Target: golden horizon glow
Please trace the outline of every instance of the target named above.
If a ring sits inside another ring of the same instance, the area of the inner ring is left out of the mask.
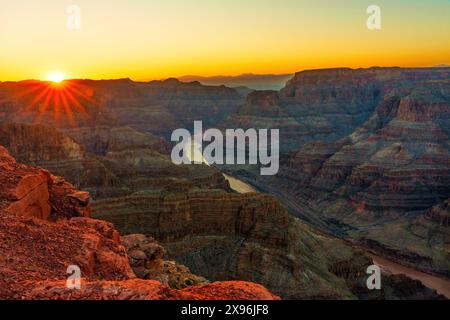
[[[450,63],[450,42],[446,39],[450,31],[450,2],[446,0],[376,0],[382,11],[382,30],[370,31],[366,26],[367,15],[366,8],[373,2],[364,0],[327,1],[323,0],[249,0],[244,2],[237,0],[135,0],[121,1],[99,0],[76,0],[81,9],[81,29],[69,30],[66,26],[68,15],[65,8],[71,3],[65,0],[19,1],[0,0],[2,4],[0,15],[0,81],[34,79],[46,79],[49,70],[62,70],[73,79],[103,79],[130,78],[137,81],[144,81],[189,75],[209,76],[220,75],[237,75],[245,73],[264,74],[285,74],[303,70],[337,67],[349,67],[353,68],[379,66],[422,67]]]

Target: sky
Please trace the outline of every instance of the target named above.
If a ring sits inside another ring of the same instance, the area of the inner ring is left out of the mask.
[[[237,75],[243,73],[292,73],[300,70],[333,67],[406,66],[432,66],[438,64],[450,64],[450,0],[444,0],[314,0],[136,0],[0,0],[0,80],[46,79],[51,72],[62,72],[69,78],[107,79],[128,77],[140,81],[187,75]],[[369,30],[365,24],[369,16],[366,12],[367,7],[374,4],[381,8],[381,30]],[[77,5],[80,9],[80,29],[73,30],[67,29],[67,21],[70,17],[66,10],[69,5]]]

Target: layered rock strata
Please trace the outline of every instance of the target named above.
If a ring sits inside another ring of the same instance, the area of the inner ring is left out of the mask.
[[[254,283],[238,282],[218,283],[186,289],[185,291],[174,290],[157,281],[137,279],[129,263],[126,249],[122,244],[119,234],[111,223],[89,218],[90,212],[89,198],[88,194],[78,191],[60,178],[51,175],[44,170],[19,164],[8,153],[4,148],[0,146],[0,179],[1,183],[0,204],[0,299],[42,299],[46,300],[75,299],[211,299],[279,299],[263,287]],[[80,290],[67,288],[69,270],[75,271],[74,267],[79,269],[83,278]]]
[[[282,156],[280,173],[274,177],[260,177],[256,169],[247,167],[237,168],[230,167],[230,172],[251,182],[262,190],[275,194],[296,215],[327,232],[343,237],[357,239],[362,245],[403,263],[427,272],[449,275],[449,240],[450,230],[447,226],[445,217],[438,208],[450,196],[450,147],[449,143],[450,113],[450,84],[448,80],[440,80],[440,76],[448,76],[448,71],[427,74],[422,70],[412,72],[399,70],[396,76],[394,70],[388,70],[383,81],[383,92],[371,116],[350,134],[336,141],[320,141],[308,142],[300,148]],[[296,84],[301,93],[291,93],[293,101],[306,99],[300,86],[308,83],[310,76],[317,80],[313,83],[319,87],[324,72],[299,74],[283,91]],[[347,83],[340,78],[354,75],[348,79],[356,80],[358,74],[363,75],[363,71],[336,71],[334,81]],[[370,70],[365,74],[376,76],[373,81],[378,81],[382,71]]]

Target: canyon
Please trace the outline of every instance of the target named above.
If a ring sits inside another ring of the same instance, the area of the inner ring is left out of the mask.
[[[118,214],[113,208],[107,210],[115,215],[105,215],[113,224],[90,218],[91,212],[88,194],[76,190],[72,185],[42,169],[19,164],[1,147],[0,164],[2,168],[0,179],[5,191],[1,196],[0,217],[2,292],[1,297],[11,299],[244,299],[267,299],[278,298],[256,283],[265,283],[289,299],[337,299],[356,297],[397,297],[390,285],[383,292],[371,293],[361,285],[365,279],[364,270],[372,261],[364,253],[341,241],[319,234],[288,214],[276,200],[264,195],[253,193],[245,196],[222,191],[213,199],[202,197],[189,199],[188,207],[180,207],[180,214],[174,211],[173,204],[180,205],[174,194],[170,196],[171,206],[164,203],[160,207],[152,208],[155,212],[167,212],[166,218],[150,212],[130,216]],[[73,292],[65,287],[67,265],[79,265],[83,275],[82,290]],[[436,293],[416,283],[401,278],[402,287],[406,285],[409,297],[438,298]],[[163,244],[164,249],[153,239],[137,233],[153,234]],[[40,176],[38,194],[33,180]],[[213,202],[217,207],[206,210],[201,204],[210,206]],[[126,236],[120,237],[114,225]],[[231,203],[229,214],[223,209]],[[166,254],[175,261],[163,260]],[[258,267],[263,263],[266,267],[264,272]],[[11,253],[13,242],[16,249]],[[205,193],[211,198],[211,191]],[[244,279],[252,283],[237,280]]]
[[[261,125],[261,116],[253,111],[265,106],[282,118],[269,116],[263,118],[265,127],[284,125],[289,117],[299,121],[315,121],[319,115],[329,128],[327,132],[315,125],[309,131],[294,130],[295,136],[291,135],[290,124],[279,130],[285,142],[279,175],[272,177],[261,177],[254,168],[247,166],[227,166],[224,171],[251,184],[259,190],[274,194],[289,208],[290,212],[326,232],[344,238],[353,240],[364,248],[422,271],[447,276],[450,269],[448,217],[449,213],[445,204],[449,196],[450,150],[449,146],[450,114],[449,68],[425,69],[373,68],[369,69],[336,69],[300,72],[279,92],[254,93],[257,97],[249,97],[247,102],[228,122],[238,122],[250,127]]]
[[[56,91],[50,84],[29,81],[17,83],[0,83],[0,142],[18,161],[50,170],[26,182],[40,190],[45,180],[65,190],[61,177],[83,191],[75,196],[60,190],[55,205],[33,204],[34,198],[14,210],[25,210],[33,217],[47,218],[60,208],[75,221],[84,215],[111,222],[124,239],[135,239],[122,262],[143,278],[118,283],[116,278],[85,286],[87,296],[98,297],[116,286],[131,298],[142,297],[152,288],[140,281],[155,281],[171,293],[156,296],[163,298],[187,293],[200,295],[202,285],[221,296],[220,290],[229,284],[209,284],[213,281],[247,281],[260,284],[284,299],[429,299],[443,298],[419,282],[399,275],[383,274],[383,290],[369,291],[365,286],[366,268],[374,262],[365,251],[373,252],[426,272],[448,276],[449,232],[448,226],[449,170],[449,68],[418,69],[372,68],[368,69],[340,69],[304,71],[297,74],[279,91],[254,91],[245,96],[241,90],[219,86],[204,86],[197,82],[185,83],[175,79],[139,83],[126,79],[101,81],[72,80],[63,85],[69,93],[66,108],[61,100],[43,97],[42,90]],[[208,166],[204,165],[174,165],[170,159],[170,133],[180,127],[190,130],[194,120],[203,120],[205,128],[280,129],[280,171],[275,177],[259,176],[259,165]],[[247,291],[232,282],[228,286],[251,296],[251,290],[264,295],[271,294],[250,283]],[[87,200],[87,191],[93,199],[88,215],[80,209]],[[245,194],[233,192],[242,181],[248,183]],[[67,297],[63,290],[57,287],[51,294]],[[143,290],[140,294],[130,293],[134,286]],[[17,199],[23,196],[19,193],[6,198]],[[35,298],[45,296],[37,289]],[[62,276],[53,281],[61,285]],[[43,222],[43,230],[52,229]],[[168,270],[176,277],[167,277]],[[229,173],[227,180],[221,172]]]

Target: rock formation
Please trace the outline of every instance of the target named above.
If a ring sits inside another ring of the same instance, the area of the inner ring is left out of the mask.
[[[402,297],[381,292],[368,292],[366,285],[366,268],[373,263],[363,252],[342,241],[327,236],[307,226],[297,219],[289,216],[286,210],[272,197],[260,194],[234,194],[218,191],[214,194],[207,190],[187,193],[173,192],[164,196],[156,195],[157,199],[144,209],[143,202],[149,199],[134,197],[133,203],[143,211],[131,212],[125,209],[119,210],[111,206],[121,206],[120,202],[112,203],[96,202],[96,216],[114,223],[123,234],[140,232],[150,234],[163,244],[170,258],[189,267],[191,271],[211,281],[242,279],[262,284],[284,299],[339,299],[362,298],[366,299],[397,298],[408,299],[420,293],[429,298],[437,297],[436,293],[422,286],[408,295]],[[112,215],[107,213],[109,209],[116,214]],[[140,252],[137,256],[143,256]]]
[[[90,210],[88,194],[76,190],[61,178],[55,177],[44,170],[19,164],[12,158],[4,148],[0,146],[0,179],[1,183],[0,204],[0,299],[139,299],[211,299],[215,297],[225,299],[279,299],[261,286],[251,283],[239,282],[217,283],[181,291],[173,290],[157,281],[137,279],[128,261],[126,249],[122,244],[119,234],[111,223],[89,218]],[[78,266],[83,277],[80,290],[66,288],[68,266]]]
[[[375,109],[384,98],[393,88],[411,85],[418,85],[424,81],[444,80],[449,78],[449,68],[435,68],[411,69],[389,68],[352,69],[346,68],[310,70],[297,73],[280,92],[272,91],[257,91],[249,95],[246,103],[242,106],[224,122],[223,126],[231,128],[280,128],[281,150],[285,152],[295,150],[310,141],[335,141],[348,135],[370,118]]]
[[[450,146],[449,142],[450,122],[450,87],[448,69],[431,70],[427,69],[374,68],[360,70],[340,69],[299,72],[278,95],[277,105],[289,115],[299,114],[302,119],[306,114],[320,112],[333,126],[332,135],[318,135],[311,133],[301,142],[302,146],[289,152],[282,156],[280,173],[275,177],[260,177],[255,169],[230,167],[230,172],[250,181],[262,190],[275,194],[298,216],[327,232],[343,237],[359,239],[360,244],[403,263],[427,272],[449,275],[449,239],[450,232],[437,208],[431,210],[450,196]],[[352,122],[345,126],[344,120],[353,118]],[[305,141],[318,139],[323,141]]]
[[[48,171],[19,164],[10,156],[5,148],[0,146],[1,167],[0,176],[0,183],[2,187],[0,191],[0,208],[8,213],[44,219],[54,218],[63,216],[80,217],[89,217],[91,213],[91,209],[89,205],[89,196],[86,192],[78,191],[70,184],[60,177],[51,175]]]
[[[299,123],[284,107],[282,100],[278,92],[274,91],[256,91],[249,94],[245,104],[239,107],[237,111],[227,120],[220,124],[220,128],[242,128],[246,129],[250,128],[261,129],[280,129],[280,141],[284,141],[280,146],[282,151],[298,146],[303,141],[303,137],[309,133],[310,128],[304,124]],[[309,124],[318,130],[318,122],[311,123]]]
[[[275,296],[269,292],[262,286],[254,283],[234,281],[222,282],[218,282],[203,286],[190,287],[182,290],[173,290],[156,281],[150,280],[131,279],[120,281],[96,281],[83,283],[80,290],[68,290],[65,286],[65,281],[58,281],[39,283],[25,296],[27,299],[50,300],[54,299],[61,300],[279,300],[279,297]]]
[[[188,268],[173,261],[164,260],[166,253],[165,249],[153,238],[142,234],[133,234],[122,237],[123,243],[127,251],[130,264],[137,277],[144,279],[151,279],[156,280],[175,289],[182,289],[194,285],[200,285],[209,284],[208,280],[202,277],[192,274]]]

